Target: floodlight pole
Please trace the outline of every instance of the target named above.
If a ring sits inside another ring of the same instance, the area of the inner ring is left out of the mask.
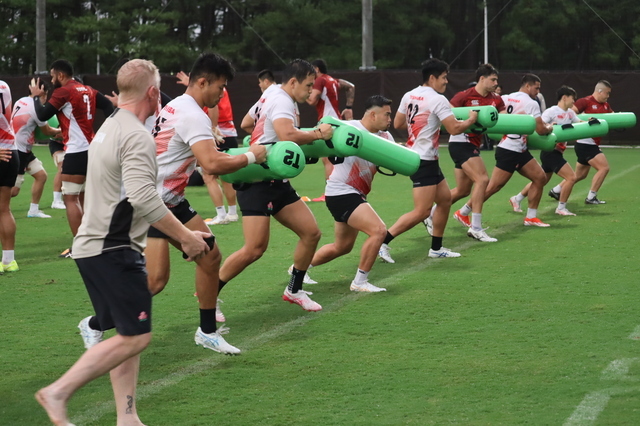
[[[373,64],[373,21],[372,0],[362,0],[362,65],[359,69],[362,71],[371,71],[377,69]]]
[[[488,49],[488,16],[487,1],[485,0],[484,3],[484,64],[489,63],[489,61],[488,56],[489,58]]]
[[[47,72],[46,57],[46,0],[37,0],[36,5],[36,73]]]

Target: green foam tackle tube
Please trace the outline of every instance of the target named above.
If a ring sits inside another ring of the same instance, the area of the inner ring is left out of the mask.
[[[497,124],[499,118],[499,114],[497,110],[494,106],[479,106],[475,107],[455,107],[451,109],[457,120],[465,120],[469,118],[469,111],[477,111],[478,115],[476,123],[466,132],[469,133],[479,133],[493,127]]]
[[[499,114],[497,122],[487,133],[506,135],[507,134],[529,135],[535,132],[536,125],[536,121],[533,116],[524,114]]]
[[[613,113],[592,114],[586,113],[578,114],[578,117],[582,120],[587,121],[592,118],[595,118],[606,121],[609,127],[609,130],[629,128],[636,126],[636,117],[635,113],[629,112],[615,112]]]
[[[343,121],[328,116],[322,118],[320,122],[330,124],[335,127],[333,137],[331,138],[337,149],[341,151],[343,157],[354,155],[397,173],[409,176],[415,173],[419,167],[420,159],[419,154],[407,148],[373,134],[367,131],[363,131]]]
[[[547,135],[540,135],[535,132],[527,136],[527,145],[529,149],[539,149],[545,151],[550,151],[554,150],[557,140],[556,136],[553,132]]]
[[[363,140],[363,144],[358,154],[358,156],[376,165],[392,171],[406,176],[410,176],[416,173],[420,164],[420,157],[418,153],[412,150],[369,132],[362,131]]]
[[[251,164],[235,172],[221,176],[221,179],[229,183],[252,183],[271,180],[289,179],[295,177],[301,173],[305,166],[305,156],[301,149],[296,143],[289,141],[280,141],[266,146],[267,152],[267,157],[265,163],[261,164]],[[241,155],[248,151],[249,147],[237,148],[230,149],[226,152],[231,155]]]
[[[608,121],[595,119],[587,122],[576,123],[563,125],[554,125],[554,130],[553,132],[556,136],[556,143],[578,140],[579,139],[599,137],[606,135],[609,131]]]

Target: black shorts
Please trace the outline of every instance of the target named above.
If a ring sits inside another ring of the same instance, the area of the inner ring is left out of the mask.
[[[437,185],[445,179],[445,178],[439,166],[438,160],[422,160],[421,158],[418,171],[409,177],[413,182],[413,188],[420,187]]]
[[[540,155],[541,166],[545,173],[558,173],[560,170],[567,162],[564,158],[563,153],[555,149],[552,151],[542,151]]]
[[[496,167],[509,173],[513,173],[520,169],[533,159],[533,157],[528,150],[520,153],[500,147],[496,147],[495,157],[496,161]]]
[[[132,336],[145,334],[151,332],[151,302],[152,296],[148,288],[147,275],[144,256],[138,252],[131,249],[123,249],[106,252],[97,256],[75,260],[88,292],[101,328],[105,330],[116,328],[119,335]]]
[[[238,146],[237,138],[235,137],[225,137],[224,139],[224,143],[220,145],[217,146],[219,151],[226,151],[232,148],[237,148]]]
[[[580,143],[575,143],[574,147],[577,158],[578,163],[589,167],[589,161],[596,157],[598,154],[602,153],[599,146],[595,145]]]
[[[235,185],[237,200],[243,216],[271,216],[276,214],[286,206],[301,199],[288,181],[275,180],[268,182],[261,182],[250,184]]]
[[[360,194],[353,193],[335,196],[325,196],[325,200],[326,206],[334,218],[336,222],[342,222],[347,223],[351,215],[359,205],[367,203],[365,197]]]
[[[455,168],[460,169],[462,168],[462,164],[470,158],[480,156],[479,148],[472,143],[464,142],[450,142],[448,146],[449,152],[452,159],[455,165]]]
[[[14,187],[16,183],[16,178],[17,178],[20,165],[19,155],[17,150],[12,150],[11,158],[8,162],[0,161],[0,187]]]
[[[20,166],[19,164],[18,175],[24,175],[27,167],[31,161],[36,160],[36,158],[33,152],[26,153],[24,152],[18,151],[18,155]]]
[[[82,151],[84,152],[71,153],[67,153],[64,158],[62,166],[62,174],[71,175],[78,175],[87,176],[88,151]]]
[[[58,141],[53,139],[49,139],[49,145],[48,143],[50,154],[52,155],[57,152],[62,151],[64,151],[64,147],[63,143],[59,142]]]
[[[185,224],[198,214],[190,205],[186,199],[182,199],[184,200],[177,205],[173,207],[169,207],[169,211],[183,224]],[[147,235],[150,238],[156,238],[169,239],[170,237],[165,234],[152,226],[150,226]]]

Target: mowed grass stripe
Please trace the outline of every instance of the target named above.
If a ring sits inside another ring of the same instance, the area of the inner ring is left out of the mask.
[[[352,293],[338,299],[330,304],[323,306],[323,311],[318,314],[308,314],[272,328],[268,331],[234,343],[245,351],[255,349],[284,335],[296,328],[303,326],[308,322],[324,315],[338,311],[345,305],[354,301],[361,297],[367,297],[372,295]],[[177,370],[163,378],[139,387],[137,399],[142,400],[179,383],[186,378],[194,374],[200,373],[204,370],[214,368],[226,360],[222,355],[211,353],[211,358],[206,358],[195,363]],[[385,287],[391,287],[401,280],[403,276],[416,274],[423,271],[435,262],[456,262],[456,259],[431,259],[425,260],[420,258],[398,272],[379,280],[376,284]],[[107,401],[92,407],[76,417],[73,417],[73,421],[80,424],[95,421],[114,410],[114,405],[112,401]],[[495,229],[490,235],[498,236],[512,231],[523,226],[521,220],[517,219],[513,222]],[[467,249],[480,245],[491,245],[495,243],[481,243],[469,238],[468,242],[454,246],[454,250],[463,252]],[[640,168],[640,163],[607,178],[608,183],[615,181]],[[593,400],[593,406],[587,401],[579,406],[592,413],[594,407],[602,405],[603,397],[590,397],[589,401]],[[555,210],[556,202],[538,210],[542,214]],[[507,193],[503,190],[493,198],[503,197]],[[455,222],[454,218],[449,221]]]

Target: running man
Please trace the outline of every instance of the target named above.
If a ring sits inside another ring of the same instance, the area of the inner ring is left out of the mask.
[[[237,196],[242,214],[242,222],[245,240],[243,247],[228,257],[220,270],[220,289],[252,263],[259,259],[267,249],[270,233],[270,221],[271,215],[284,226],[293,231],[299,238],[294,254],[294,263],[289,284],[284,291],[283,300],[300,305],[306,311],[319,311],[323,307],[308,297],[312,293],[302,290],[303,281],[315,252],[321,234],[314,216],[295,191],[288,180],[274,180],[236,186]],[[310,131],[299,131],[299,119],[295,102],[304,103],[310,95],[315,77],[315,70],[309,62],[298,58],[289,63],[283,71],[283,82],[281,86],[265,91],[261,99],[263,105],[251,137],[251,144],[256,145],[279,141],[292,141],[300,145],[307,144],[319,139],[329,140],[334,132],[329,124],[322,124]]]
[[[433,224],[432,243],[427,256],[434,258],[460,257],[460,254],[442,246],[443,236],[451,205],[451,192],[439,165],[439,140],[441,124],[452,135],[460,134],[472,126],[477,121],[477,112],[471,111],[467,120],[460,121],[455,118],[448,100],[443,95],[448,82],[449,64],[433,57],[424,62],[422,68],[423,84],[405,94],[402,99],[394,120],[394,128],[399,129],[408,129],[407,147],[420,154],[420,166],[417,172],[410,177],[413,183],[413,210],[401,216],[388,231],[378,255],[385,261],[394,263],[389,254],[389,243],[395,238],[426,219],[435,201],[438,206],[433,216]]]
[[[46,214],[40,210],[39,204],[47,178],[47,174],[41,161],[32,153],[32,148],[35,141],[34,131],[39,127],[43,134],[47,136],[54,137],[58,136],[61,132],[59,128],[51,128],[48,123],[38,120],[33,105],[33,99],[27,96],[20,99],[15,103],[11,122],[16,138],[16,147],[17,147],[20,165],[15,185],[12,191],[12,197],[18,196],[24,181],[24,173],[28,173],[35,179],[31,189],[31,203],[27,215],[30,218],[50,218],[51,216]],[[40,100],[43,105],[46,101],[47,90],[42,82],[41,84],[45,91]]]
[[[486,188],[489,182],[489,177],[484,162],[480,156],[480,149],[483,143],[483,134],[462,133],[450,136],[448,149],[455,166],[456,187],[451,190],[451,200],[452,204],[472,193],[471,200],[473,204],[473,211],[466,204],[459,210],[454,213],[453,217],[469,228],[467,232],[468,236],[482,242],[494,242],[498,240],[487,235],[482,226],[482,211]],[[452,107],[493,106],[500,112],[506,111],[503,99],[494,92],[498,86],[498,71],[490,64],[483,64],[476,71],[476,85],[455,95],[451,100]],[[468,224],[463,220],[468,219],[469,212],[472,220]]]
[[[515,171],[517,171],[532,182],[528,195],[528,207],[526,216],[524,220],[524,226],[549,227],[537,217],[537,211],[546,177],[544,171],[527,149],[527,140],[526,135],[509,134],[503,136],[495,151],[496,164],[485,192],[485,201],[500,190],[510,179]],[[530,114],[536,119],[536,132],[541,135],[552,133],[553,125],[544,122],[541,117],[540,105],[535,99],[540,90],[541,81],[539,77],[533,74],[525,74],[522,79],[520,90],[511,94],[502,96],[508,114]],[[461,222],[469,220],[460,212]],[[512,204],[514,211],[519,211],[519,205]],[[473,201],[466,203],[472,211]]]
[[[548,183],[554,172],[565,180],[558,198],[559,202],[555,212],[556,214],[566,216],[576,216],[566,208],[566,204],[576,180],[576,175],[568,162],[564,159],[563,154],[566,149],[567,142],[556,143],[554,151],[541,151],[540,158],[541,162],[541,166],[544,171],[546,176],[545,185]],[[578,96],[573,88],[563,85],[558,89],[557,94],[558,102],[556,106],[551,107],[543,112],[541,117],[544,123],[562,125],[581,122],[572,108]],[[528,183],[523,190],[511,199],[512,206],[519,206],[521,201],[526,197],[532,184]]]
[[[199,259],[209,251],[204,238],[208,233],[192,232],[183,226],[166,208],[156,190],[156,178],[157,170],[154,141],[142,123],[155,111],[159,96],[160,75],[152,62],[136,59],[128,62],[118,71],[119,107],[105,122],[98,131],[89,151],[86,199],[86,212],[74,241],[73,254],[99,320],[104,329],[116,328],[117,334],[87,350],[73,366],[59,379],[36,393],[36,399],[46,411],[53,424],[68,426],[67,403],[75,391],[109,371],[114,392],[118,425],[142,426],[136,410],[135,398],[141,353],[151,341],[151,295],[148,289],[143,252],[148,228],[150,223],[179,242],[182,249],[193,260]]]
[[[266,151],[263,146],[251,147],[245,155],[232,156],[219,151],[213,137],[211,122],[203,108],[212,108],[217,105],[227,84],[234,76],[234,70],[229,62],[217,54],[207,53],[197,59],[190,73],[189,84],[184,94],[172,100],[162,109],[152,133],[157,146],[158,174],[158,189],[165,204],[176,217],[189,229],[208,233],[209,229],[202,219],[186,200],[184,191],[197,163],[206,174],[220,175],[234,172],[249,164],[265,162]],[[200,325],[195,334],[196,344],[215,351],[228,354],[239,354],[240,350],[227,343],[222,336],[227,328],[218,329],[216,322],[216,303],[218,291],[218,275],[221,255],[217,243],[207,255],[196,261],[196,288],[200,310]],[[153,295],[163,290],[169,280],[170,272],[169,243],[179,249],[180,245],[166,234],[152,226],[149,231],[147,248],[145,252],[149,276],[149,287]]]
[[[353,114],[352,110],[355,98],[355,85],[347,80],[341,79],[335,79],[327,74],[327,63],[322,59],[315,59],[312,63],[316,72],[316,77],[311,95],[307,100],[308,104],[316,107],[318,121],[325,116],[330,116],[338,119],[353,120]],[[325,173],[325,182],[333,170],[333,166],[327,157],[322,157]],[[339,111],[339,97],[338,95],[340,90],[346,91],[346,106],[342,112]],[[311,201],[325,202],[325,194]]]
[[[596,172],[592,179],[590,190],[585,200],[585,204],[605,204],[606,202],[598,199],[597,194],[605,179],[610,169],[606,156],[600,149],[601,137],[595,138],[588,138],[577,140],[575,146],[575,153],[577,157],[577,161],[575,170],[576,178],[576,183],[586,178],[590,171],[591,167],[595,168]],[[584,98],[578,99],[575,103],[572,108],[576,113],[596,114],[613,112],[608,102],[612,89],[611,84],[605,80],[601,80],[596,84],[593,95]],[[549,195],[557,199],[560,197],[556,194],[561,194],[561,189],[566,183],[563,181],[550,191]]]
[[[357,271],[355,277],[350,286],[350,291],[363,292],[381,292],[387,290],[369,283],[368,276],[387,233],[385,224],[366,200],[367,195],[371,189],[371,184],[376,172],[376,165],[370,162],[355,156],[351,156],[334,161],[334,167],[325,189],[326,205],[335,220],[335,242],[323,246],[315,253],[310,266],[318,266],[351,252],[359,232],[364,232],[369,236],[363,244]],[[391,123],[391,110],[390,105],[392,101],[380,95],[374,95],[367,99],[363,119],[346,122],[357,128],[372,133],[389,140],[394,141],[388,130]]]
[[[253,131],[261,109],[264,102],[262,95],[261,98],[254,104],[243,118],[240,127],[250,135]],[[280,86],[275,84],[275,78],[272,72],[268,69],[264,69],[258,73],[258,84],[264,96],[267,90],[271,90]]]

